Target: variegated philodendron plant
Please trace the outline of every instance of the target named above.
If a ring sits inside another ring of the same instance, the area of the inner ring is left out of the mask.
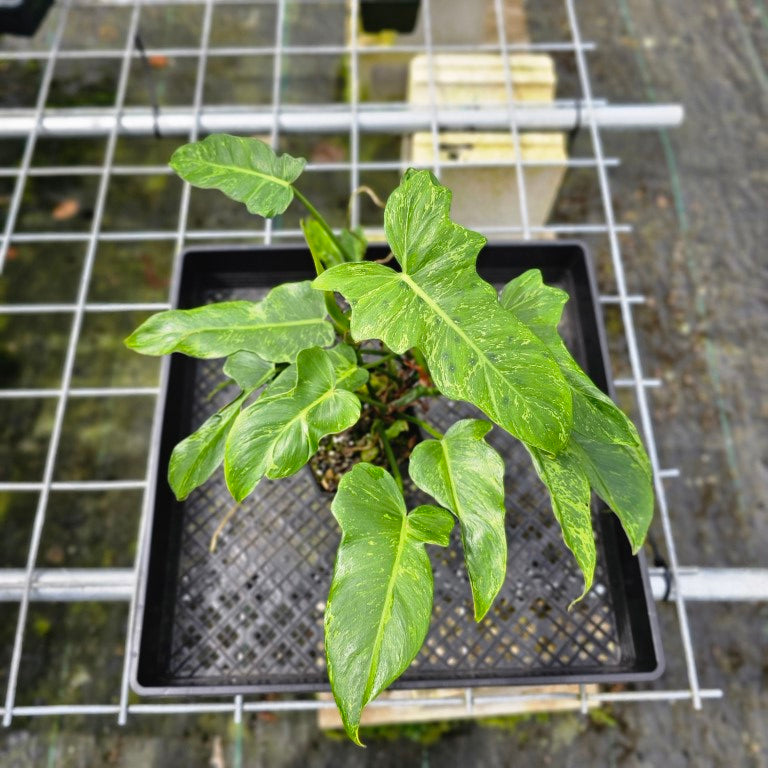
[[[265,478],[283,478],[298,472],[317,451],[320,439],[352,427],[361,416],[361,402],[378,415],[371,427],[391,469],[359,462],[341,478],[331,507],[342,533],[325,613],[325,645],[329,678],[348,736],[359,745],[359,723],[364,707],[405,671],[424,643],[432,611],[433,577],[425,544],[445,546],[458,519],[477,622],[485,616],[505,580],[506,554],[503,459],[484,439],[494,423],[521,441],[530,453],[534,467],[550,493],[554,515],[584,577],[584,594],[591,588],[597,558],[590,511],[593,489],[617,514],[635,552],[642,546],[654,507],[649,461],[633,424],[577,365],[558,334],[558,325],[567,296],[562,290],[544,285],[539,270],[532,270],[509,282],[500,293],[476,273],[476,258],[486,239],[450,220],[451,193],[427,171],[408,171],[385,205],[384,230],[398,268],[366,259],[366,243],[361,231],[333,230],[295,185],[306,161],[274,152],[259,140],[215,134],[176,150],[170,165],[190,185],[218,189],[264,218],[279,215],[297,198],[308,214],[302,225],[317,275],[314,280],[277,285],[261,302],[234,301],[154,314],[127,339],[127,346],[148,356],[178,352],[200,358],[224,358],[223,373],[239,394],[174,448],[168,482],[180,500],[206,481],[223,462],[227,487],[239,503]],[[408,510],[390,439],[406,421],[416,422],[429,437],[412,448],[408,471],[413,483],[438,502]],[[474,404],[488,419],[458,420],[444,435],[406,408],[419,398],[441,395]],[[392,402],[384,396],[389,378],[412,371],[412,391]]]

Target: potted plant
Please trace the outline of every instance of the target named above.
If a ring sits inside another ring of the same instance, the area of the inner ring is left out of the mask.
[[[384,225],[391,252],[371,261],[361,232],[335,231],[296,186],[305,161],[274,152],[256,139],[214,135],[176,150],[170,164],[183,179],[198,187],[218,189],[265,218],[281,214],[296,198],[308,212],[302,226],[317,277],[277,285],[260,301],[225,301],[150,316],[125,342],[142,354],[163,355],[175,352],[202,359],[224,359],[223,373],[238,389],[234,398],[173,449],[167,480],[179,500],[206,482],[223,462],[227,488],[240,503],[264,480],[293,476],[314,458],[314,474],[330,488],[338,483],[331,509],[342,533],[325,610],[325,648],[328,676],[348,736],[358,744],[362,709],[406,670],[425,640],[432,610],[433,576],[425,545],[445,546],[458,520],[477,622],[487,614],[505,579],[507,555],[502,458],[485,439],[493,424],[521,442],[546,488],[564,540],[583,574],[583,591],[569,596],[574,604],[590,591],[597,558],[591,512],[592,490],[616,513],[634,554],[640,549],[652,518],[653,500],[650,465],[634,425],[580,368],[562,341],[557,328],[568,294],[543,283],[540,270],[529,270],[506,284],[501,292],[479,276],[474,265],[485,238],[450,221],[450,192],[427,171],[408,171],[385,205]],[[485,418],[463,418],[441,432],[417,405],[439,397],[473,404]],[[348,435],[362,461],[338,468],[329,460],[338,434]],[[436,502],[407,509],[403,477],[405,459],[410,480]]]

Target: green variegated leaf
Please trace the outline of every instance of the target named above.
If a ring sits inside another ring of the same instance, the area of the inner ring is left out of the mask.
[[[360,416],[360,401],[352,392],[367,380],[367,372],[345,357],[345,353],[337,350],[332,354],[319,348],[310,348],[299,353],[293,375],[283,372],[257,401],[242,411],[235,422],[227,440],[225,455],[225,475],[228,487],[236,500],[241,501],[252,491],[263,476],[273,479],[295,474],[317,450],[319,440],[325,435],[342,431],[353,425]],[[340,371],[341,359],[345,359],[345,367]]]
[[[494,287],[480,278],[475,269],[476,256],[485,241],[482,236],[449,221],[451,191],[439,185],[427,171],[409,173],[390,197],[385,210],[385,229],[393,252],[402,268],[401,273],[381,264],[366,262],[338,265],[321,274],[312,284],[318,289],[339,291],[352,305],[351,332],[356,340],[377,338],[398,354],[416,346],[424,355],[436,385],[446,396],[473,403],[503,428],[530,444],[555,453],[567,443],[572,420],[570,391],[554,359],[537,337],[511,313],[501,307]]]
[[[507,544],[505,530],[504,479],[504,463],[501,456],[483,440],[492,425],[482,420],[467,419],[455,422],[441,440],[426,440],[415,446],[410,458],[409,475],[416,485],[454,513],[460,521],[465,558],[474,601],[475,618],[478,622],[484,617],[503,584],[506,574]]]
[[[233,353],[225,362],[222,370],[224,374],[233,380],[243,390],[256,390],[274,376],[275,368],[274,364],[266,361],[254,353],[244,350]]]
[[[630,542],[633,553],[637,553],[643,544],[652,519],[654,507],[654,496],[650,464],[646,453],[639,439],[636,445],[628,445],[620,442],[621,436],[612,440],[597,440],[589,436],[586,430],[575,432],[569,450],[578,460],[592,487],[600,498],[616,513]],[[581,406],[577,404],[577,411],[581,411]]]
[[[584,588],[582,594],[572,604],[578,601],[589,591],[593,582],[596,563],[596,547],[592,528],[590,483],[582,468],[579,460],[572,454],[569,446],[556,457],[534,448],[529,448],[537,472],[549,491],[554,514],[562,530],[564,541],[574,556],[582,572],[584,579]]]
[[[544,285],[540,270],[531,269],[509,282],[503,289],[501,295],[501,302],[503,306],[513,312],[518,319],[525,324],[541,339],[548,345],[555,345],[561,340],[557,329],[562,315],[563,309],[569,298],[566,292],[556,287]]]
[[[573,359],[556,330],[567,295],[559,289],[546,286],[538,270],[531,270],[507,284],[501,295],[501,304],[530,328],[548,347],[557,361],[571,389],[573,401],[573,428],[567,448],[553,460],[563,460],[563,475],[574,472],[576,466],[588,480],[591,486],[618,516],[635,552],[641,547],[652,518],[654,501],[650,463],[634,425],[606,394],[599,390]],[[587,539],[585,530],[579,538]]]
[[[342,478],[331,510],[343,530],[325,614],[325,643],[329,678],[346,732],[355,743],[360,744],[358,731],[362,709],[405,670],[421,648],[428,630],[433,600],[433,576],[424,543],[448,546],[453,519],[449,512],[432,506],[420,506],[408,514],[402,495],[391,475],[383,469],[361,462]]]
[[[207,419],[196,431],[176,445],[171,456],[168,472],[169,483],[176,497],[180,501],[186,499],[190,492],[204,483],[223,461],[227,436],[248,393],[244,392],[234,401]]]
[[[329,346],[335,339],[333,327],[326,319],[326,310],[322,295],[312,289],[309,281],[294,283],[285,283],[273,288],[261,302],[238,301],[215,303],[188,310],[170,310],[158,313],[149,318],[124,342],[131,348],[146,355],[160,355],[176,352],[199,358],[214,358],[227,356],[240,350],[249,351],[270,362],[292,362],[302,349],[314,346]]]
[[[351,262],[364,260],[367,249],[368,243],[362,228],[360,227],[353,230],[347,229],[342,229],[338,234],[338,239],[345,257],[345,260]]]
[[[357,370],[357,360],[354,349],[350,346],[342,343],[325,350],[331,360],[335,374],[344,384],[345,389],[355,389],[365,384],[366,378]],[[295,363],[283,370],[264,390],[259,399],[262,403],[290,392],[295,388],[297,379],[297,367]],[[354,377],[350,378],[350,371],[355,371]],[[355,386],[349,386],[349,381]]]
[[[338,264],[349,262],[361,261],[365,254],[367,246],[367,241],[361,231],[353,232],[347,229],[341,230],[336,236],[336,242],[331,238],[328,232],[315,217],[311,217],[300,222],[307,243],[314,258],[320,262],[325,268]]]
[[[294,193],[292,184],[302,172],[306,161],[286,154],[277,156],[269,146],[260,140],[221,134],[213,134],[200,141],[182,146],[174,152],[169,165],[182,179],[197,187],[218,189],[234,200],[245,203],[249,212],[270,218],[284,212],[293,199]]]

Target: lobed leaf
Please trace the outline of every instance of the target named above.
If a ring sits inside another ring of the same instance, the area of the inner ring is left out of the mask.
[[[225,452],[225,475],[227,484],[234,498],[240,502],[253,490],[262,477],[277,478],[292,475],[304,465],[317,449],[319,440],[325,435],[340,432],[354,424],[360,416],[360,401],[352,392],[367,380],[368,372],[357,367],[352,350],[336,350],[332,353],[316,347],[300,351],[295,364],[279,375],[253,404],[243,410],[237,418],[228,437]]]
[[[222,369],[224,374],[233,380],[243,390],[254,391],[271,379],[275,372],[274,364],[266,361],[254,353],[245,350],[241,350],[229,356],[225,362]]]
[[[226,439],[233,424],[248,393],[244,391],[238,398],[210,417],[194,432],[175,446],[170,459],[168,471],[168,481],[177,499],[182,501],[196,488],[204,484],[224,459]]]
[[[252,352],[268,362],[293,362],[301,350],[314,346],[327,346],[333,343],[335,336],[333,327],[326,319],[326,310],[322,295],[312,289],[309,281],[282,284],[272,289],[264,299],[258,302],[238,301],[216,303],[186,310],[169,310],[153,315],[124,341],[128,347],[147,355],[160,355],[176,352],[199,358],[214,358],[227,356],[241,350]]]
[[[409,472],[411,478],[418,487],[435,498],[439,504],[453,512],[459,520],[466,563],[472,591],[476,622],[484,617],[502,586],[506,575],[507,550],[504,497],[504,462],[500,455],[484,441],[484,437],[491,428],[491,424],[482,420],[466,419],[454,423],[441,440],[425,440],[415,447],[410,457]]]
[[[234,200],[245,203],[249,212],[270,218],[284,212],[294,198],[292,184],[302,172],[307,161],[284,154],[278,157],[266,143],[253,138],[238,137],[225,134],[213,134],[200,141],[182,146],[175,151],[170,161],[171,168],[184,180],[197,187],[218,189]]]
[[[382,468],[361,462],[342,478],[332,506],[332,511],[342,530],[325,616],[325,643],[329,678],[346,732],[355,743],[360,744],[359,729],[360,717],[365,706],[402,674],[421,648],[428,630],[433,601],[433,575],[424,544],[448,545],[454,518],[445,510],[427,505],[418,507],[408,514],[402,495],[393,477]]]
[[[549,491],[554,515],[561,528],[565,544],[574,556],[584,577],[584,587],[581,594],[572,604],[584,597],[592,586],[596,564],[597,555],[592,526],[590,483],[579,462],[573,455],[568,447],[555,457],[537,449],[529,447],[535,469]]]
[[[573,428],[566,449],[556,457],[547,458],[547,472],[541,477],[548,486],[554,505],[571,506],[573,500],[565,498],[565,483],[552,481],[554,477],[570,476],[576,487],[583,489],[583,477],[618,516],[635,553],[641,547],[652,518],[654,503],[650,462],[634,425],[606,394],[599,390],[573,359],[559,335],[557,328],[567,295],[563,291],[545,285],[538,270],[531,270],[507,284],[501,295],[501,304],[528,326],[547,345],[561,369],[571,390],[573,401]],[[591,539],[591,522],[583,514],[583,509],[581,514],[562,516],[569,526],[578,526],[579,530],[563,531],[566,541],[587,541],[587,522]],[[536,469],[544,465],[540,460]],[[585,581],[590,578],[585,570]],[[561,464],[557,470],[552,464]]]
[[[327,231],[314,216],[301,220],[301,226],[308,246],[314,258],[327,268],[340,263],[361,261],[366,253],[367,242],[361,230],[352,232],[348,229],[342,229],[336,236],[336,242],[332,239]]]
[[[434,382],[447,397],[471,402],[510,433],[529,443],[556,454],[567,442],[572,421],[570,389],[553,357],[528,327],[500,305],[494,287],[480,278],[475,269],[477,255],[485,241],[483,237],[450,221],[449,214],[451,194],[426,171],[410,172],[389,198],[385,212],[385,229],[393,252],[402,268],[401,273],[385,265],[367,262],[341,264],[328,269],[312,282],[315,289],[339,291],[352,306],[351,333],[357,341],[376,337],[398,354],[416,346],[426,357]]]

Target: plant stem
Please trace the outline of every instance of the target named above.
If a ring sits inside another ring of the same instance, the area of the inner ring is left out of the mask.
[[[368,369],[376,368],[377,367],[396,357],[396,353],[388,353],[388,354],[381,356],[377,361],[369,363],[363,364],[361,367]]]
[[[432,387],[416,386],[407,392],[406,394],[399,398],[390,402],[389,406],[394,408],[409,404],[414,401],[422,397],[432,397],[440,395],[441,393],[439,389]]]
[[[316,255],[314,251],[309,247],[311,257],[315,268],[316,275],[319,276],[325,269],[320,260]],[[326,296],[330,292],[325,292]]]
[[[442,439],[444,435],[427,422],[423,420],[401,412],[397,417],[415,424],[437,439]]]
[[[324,292],[326,308],[338,332],[343,336],[350,330],[350,325],[349,320],[338,305],[334,295],[331,291]]]
[[[416,362],[422,369],[426,373],[431,377],[431,374],[425,358],[421,351],[414,347],[410,351],[413,357]]]
[[[366,390],[369,394],[372,403],[380,403],[376,398],[375,393],[372,387],[369,379],[367,379],[365,383]],[[358,367],[364,368],[362,353],[359,346],[353,344],[353,348],[356,356]],[[385,404],[381,403],[385,408]]]
[[[341,243],[326,220],[305,196],[292,184],[293,192],[297,198],[304,206],[307,210],[318,222],[332,241],[338,250],[340,254],[344,255],[344,249]]]
[[[384,403],[376,398],[363,395],[358,392],[356,394],[359,399],[363,402],[367,403],[385,412],[388,410],[388,405]]]
[[[381,420],[377,419],[374,424],[374,428],[378,433],[381,439],[384,449],[386,455],[391,468],[393,476],[399,488],[401,493],[404,493],[404,487],[402,477],[400,473],[394,453]]]
[[[337,303],[332,291],[325,291],[324,296],[326,308],[338,332],[343,336],[349,329],[349,321],[343,313]],[[325,269],[320,260],[310,248],[309,248],[317,276],[319,276]],[[326,222],[322,221],[317,213],[318,222],[330,231]],[[306,199],[301,199],[308,208],[310,205]],[[294,191],[299,197],[300,193],[294,188]]]

